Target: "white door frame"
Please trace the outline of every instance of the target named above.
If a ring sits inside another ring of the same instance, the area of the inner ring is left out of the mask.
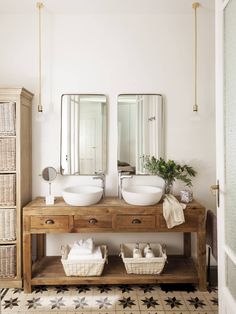
[[[215,72],[216,78],[216,130],[216,154],[217,176],[220,183],[220,187],[219,191],[220,195],[220,203],[217,209],[218,233],[218,272],[219,306],[219,314],[231,314],[235,313],[236,303],[230,292],[226,285],[225,266],[225,253],[229,256],[232,261],[236,264],[236,256],[225,243],[225,210],[224,206],[225,202],[225,182],[224,163],[225,165],[224,156],[224,93],[223,95],[224,87],[224,56],[223,52],[224,44],[224,39],[223,35],[224,27],[224,10],[230,0],[215,0],[215,26],[216,64]]]

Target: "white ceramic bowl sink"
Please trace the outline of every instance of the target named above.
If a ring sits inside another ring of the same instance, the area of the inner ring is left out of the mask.
[[[163,193],[163,189],[159,187],[151,186],[138,185],[136,186],[129,186],[122,189],[122,195],[124,199],[128,204],[137,205],[153,205],[159,202],[161,198]]]
[[[79,206],[87,206],[95,204],[99,202],[101,198],[103,193],[103,189],[101,187],[93,186],[75,186],[66,188],[62,191],[62,195],[65,202],[70,205]]]

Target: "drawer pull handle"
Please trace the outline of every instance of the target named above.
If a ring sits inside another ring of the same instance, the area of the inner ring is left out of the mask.
[[[92,224],[96,224],[98,222],[97,219],[93,218],[91,218],[90,220],[89,218],[89,223]]]
[[[45,224],[51,225],[55,223],[54,220],[50,219],[49,219],[45,221]]]
[[[141,224],[141,220],[139,219],[133,219],[132,222],[132,224]]]

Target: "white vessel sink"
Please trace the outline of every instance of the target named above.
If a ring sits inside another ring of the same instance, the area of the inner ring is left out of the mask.
[[[65,202],[70,205],[79,206],[87,206],[95,204],[99,202],[101,198],[103,193],[103,189],[101,187],[93,186],[75,186],[66,188],[62,191],[62,195]]]
[[[122,189],[122,195],[124,199],[128,204],[137,205],[153,205],[159,202],[161,198],[163,193],[163,189],[159,187],[143,185],[138,185],[136,186],[129,186],[125,188]]]

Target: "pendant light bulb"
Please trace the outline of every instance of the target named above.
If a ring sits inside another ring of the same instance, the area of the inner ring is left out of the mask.
[[[39,104],[38,107],[38,112],[42,113],[43,112],[43,108],[41,104]]]
[[[42,96],[42,77],[41,72],[42,74],[41,67],[42,60],[41,45],[41,10],[44,6],[42,2],[38,2],[37,1],[36,6],[38,9],[38,32],[39,30],[38,39],[39,41],[38,45],[39,53],[38,51],[39,61],[38,65],[39,67],[39,74],[38,91],[38,112],[42,113],[43,112],[42,99],[41,94]]]
[[[195,104],[193,106],[193,112],[198,112],[198,106],[199,105]]]

